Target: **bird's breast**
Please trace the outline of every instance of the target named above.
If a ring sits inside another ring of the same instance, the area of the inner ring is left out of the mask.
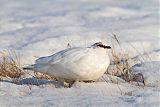
[[[65,65],[67,65],[66,68],[68,71],[66,72],[70,72],[69,75],[73,74],[72,75],[73,80],[74,79],[83,80],[93,80],[97,79],[104,74],[104,73],[107,69],[110,62],[109,58],[107,54],[105,55],[100,55],[102,56],[92,53],[90,54],[89,54],[85,56],[80,58],[80,59],[73,62],[71,63],[69,62]]]

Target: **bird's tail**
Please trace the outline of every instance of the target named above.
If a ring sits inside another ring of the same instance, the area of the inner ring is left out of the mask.
[[[31,65],[28,66],[24,67],[23,66],[23,70],[34,70],[35,66],[35,64]]]

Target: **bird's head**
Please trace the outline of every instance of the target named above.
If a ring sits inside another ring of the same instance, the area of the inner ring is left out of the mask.
[[[111,49],[111,47],[101,42],[98,42],[94,44],[90,47],[97,48],[110,49]]]

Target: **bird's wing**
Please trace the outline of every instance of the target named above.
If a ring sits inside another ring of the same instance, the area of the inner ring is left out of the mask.
[[[81,58],[81,57],[86,55],[89,50],[87,49],[89,48],[83,48],[78,47],[74,48],[71,48],[63,50],[50,56],[44,57],[42,57],[36,60],[36,64],[51,64],[64,63],[70,61],[72,62],[77,60]]]

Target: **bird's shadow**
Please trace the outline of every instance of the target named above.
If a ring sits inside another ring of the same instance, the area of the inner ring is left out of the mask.
[[[0,81],[5,82],[12,83],[18,85],[34,85],[38,86],[45,85],[49,85],[47,84],[54,85],[56,87],[64,87],[64,83],[62,82],[57,81],[53,80],[48,80],[40,79],[36,79],[35,77],[32,77],[28,78],[19,79],[7,80],[2,80]]]

